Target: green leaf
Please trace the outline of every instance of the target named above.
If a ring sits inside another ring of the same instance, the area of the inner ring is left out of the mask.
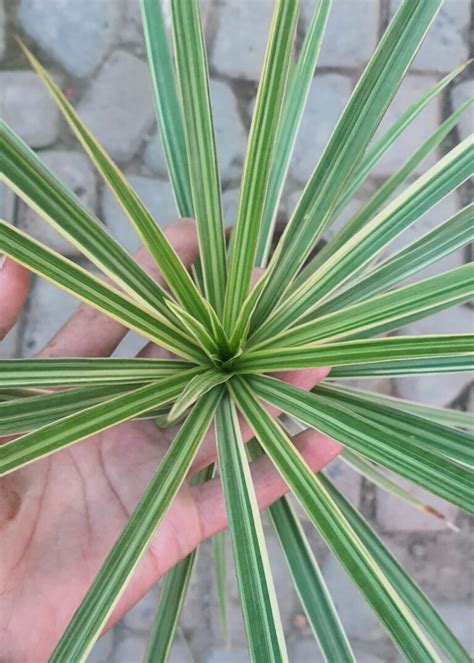
[[[404,489],[395,481],[391,479],[376,465],[366,460],[362,456],[347,449],[345,449],[340,456],[343,461],[367,479],[392,495],[426,514],[434,517],[444,522],[446,526],[458,532],[457,527],[445,517],[447,516],[429,504],[417,498],[408,490]]]
[[[230,646],[229,629],[227,604],[228,600],[227,591],[227,574],[226,551],[226,531],[221,531],[214,535],[212,539],[212,544],[214,567],[214,575],[219,614],[220,621],[226,646]]]
[[[256,253],[255,264],[264,268],[267,262],[272,240],[274,224],[280,198],[306,102],[310,89],[331,5],[333,0],[320,0],[315,9],[301,48],[295,68],[290,74],[278,130],[274,140],[272,162]]]
[[[146,248],[156,263],[166,282],[180,303],[192,314],[204,323],[208,321],[208,314],[202,298],[184,266],[172,248],[163,232],[127,181],[125,177],[81,121],[72,106],[38,61],[26,47],[20,43],[22,50],[45,85],[81,144],[108,185]]]
[[[435,132],[417,149],[401,168],[397,171],[380,186],[375,193],[356,213],[343,227],[329,243],[317,255],[298,278],[298,284],[303,282],[338,249],[342,246],[373,217],[375,213],[379,210],[414,172],[417,167],[433,150],[439,146],[452,130],[466,111],[471,107],[473,100],[471,99],[466,102],[437,128]]]
[[[288,500],[284,496],[269,507],[268,513],[286,560],[296,589],[310,626],[327,662],[336,661],[340,663],[356,661],[323,577],[309,543],[295,513]],[[257,442],[253,440],[247,446],[252,459],[260,457],[263,453]]]
[[[120,385],[155,381],[163,377],[172,376],[184,369],[190,369],[192,364],[180,360],[146,359],[97,358],[91,359],[81,358],[55,359],[41,358],[43,359],[12,359],[0,360],[0,388],[20,387],[35,388],[64,387],[78,385]],[[194,375],[200,369],[194,369],[194,373],[188,372],[187,375]]]
[[[469,428],[474,426],[473,418],[471,413],[448,408],[441,408],[413,402],[396,397],[382,395],[378,393],[354,388],[342,387],[336,386],[345,393],[357,394],[369,398],[372,402],[390,406],[425,418],[431,421],[450,426],[465,428]],[[321,383],[326,385],[326,382]]]
[[[442,224],[379,264],[375,269],[342,292],[331,298],[313,311],[310,318],[319,317],[377,294],[384,290],[391,287],[474,240],[474,204],[470,204]]]
[[[301,422],[336,440],[350,449],[391,470],[468,511],[474,511],[474,504],[472,498],[472,472],[463,466],[430,451],[428,444],[422,448],[412,440],[409,434],[400,434],[395,426],[380,425],[371,419],[368,412],[362,413],[346,403],[343,405],[317,393],[308,393],[277,380],[261,376],[251,376],[249,382],[259,397]]]
[[[309,313],[337,287],[338,288],[372,260],[400,233],[469,177],[472,173],[474,146],[471,139],[467,139],[452,150],[424,175],[417,180],[338,249],[303,283],[286,298],[273,312],[257,331],[252,340],[256,342],[273,336]]]
[[[0,403],[0,436],[10,435],[27,432],[45,425],[63,417],[100,402],[112,398],[116,395],[129,391],[135,387],[119,384],[105,386],[91,386],[57,392],[53,392],[9,400]]]
[[[230,378],[232,374],[211,369],[191,378],[186,386],[180,394],[173,405],[168,415],[167,420],[168,424],[172,423],[179,419],[185,412],[185,411],[204,395],[216,386],[224,383]]]
[[[224,305],[224,293],[227,268],[219,177],[209,89],[208,71],[204,40],[200,20],[198,0],[190,0],[184,3],[179,0],[171,0],[171,11],[175,49],[178,82],[180,91],[194,211],[198,229],[200,256],[205,291],[207,300],[217,313],[221,315]]]
[[[218,352],[218,346],[212,335],[206,327],[185,310],[172,302],[168,302],[168,306],[187,331],[190,332],[193,338],[206,354],[212,356]]]
[[[403,112],[380,138],[371,145],[353,172],[350,180],[334,211],[333,220],[337,217],[367,178],[374,167],[390,147],[395,143],[397,139],[412,122],[426,107],[432,99],[446,88],[449,84],[455,78],[471,64],[471,59],[456,68],[437,83],[404,112]]]
[[[253,661],[275,662],[288,660],[281,621],[267,553],[264,540],[264,536],[254,488],[235,407],[227,395],[221,402],[216,415],[216,431],[219,466],[226,507],[243,612],[250,652]]]
[[[336,556],[407,659],[412,662],[425,663],[439,660],[431,646],[417,625],[413,616],[352,528],[317,475],[313,473],[285,433],[258,402],[255,394],[242,379],[236,378],[228,385],[240,410],[254,431],[260,443],[332,551]]]
[[[2,169],[0,177],[31,208],[86,256],[91,262],[108,276],[129,295],[136,299],[141,303],[158,311],[167,318],[171,314],[163,302],[170,298],[159,286],[135,261],[110,234],[105,227],[83,204],[41,161],[35,153],[0,119],[0,143],[2,158]]]
[[[260,226],[264,209],[266,193],[270,174],[274,141],[279,124],[289,70],[291,51],[295,32],[298,13],[298,3],[276,0],[274,11],[248,142],[247,152],[243,171],[240,198],[236,224],[232,234],[229,252],[229,269],[225,300],[224,319],[224,328],[240,340],[235,324],[239,317],[243,303],[248,294],[254,265]],[[248,320],[243,320],[242,329],[246,329]]]
[[[158,608],[149,637],[146,652],[143,663],[165,663],[168,659],[189,584],[197,556],[197,549],[196,549],[170,570],[166,575],[160,594]],[[210,465],[192,478],[191,482],[195,484],[202,483],[212,478],[214,466]]]
[[[119,599],[163,518],[186,477],[201,442],[210,425],[222,392],[220,387],[205,395],[193,409],[173,441],[122,533],[114,545],[100,571],[50,658],[49,663],[82,663],[100,634],[108,618]]]
[[[474,439],[470,434],[429,420],[414,414],[387,405],[373,402],[371,398],[336,386],[320,385],[314,390],[317,395],[330,399],[334,404],[347,405],[353,410],[375,423],[397,432],[402,436],[409,436],[410,444],[415,444],[428,451],[451,459],[474,468]]]
[[[303,194],[269,265],[273,277],[266,282],[266,286],[255,311],[252,322],[252,332],[268,318],[270,312],[278,301],[284,300],[286,291],[329,221],[347,182],[359,163],[375,131],[398,88],[407,70],[440,6],[440,0],[427,0],[420,2],[405,0],[391,22],[354,90],[348,103],[338,122],[322,156],[304,190]]]
[[[474,265],[467,264],[444,273],[368,299],[325,315],[290,329],[265,343],[265,347],[283,347],[304,345],[350,338],[363,333],[372,335],[394,330],[409,322],[426,317],[433,313],[470,300],[474,293]]]
[[[146,338],[185,358],[196,361],[206,361],[202,351],[190,343],[189,336],[170,323],[158,313],[153,313],[146,309],[141,308],[129,298],[104,282],[93,276],[83,268],[57,253],[48,249],[21,231],[0,220],[0,251],[74,296],[122,324],[128,328],[133,329]]]
[[[19,400],[41,395],[42,392],[39,390],[30,389],[12,388],[4,388],[0,387],[0,401],[4,402],[7,401]]]
[[[461,370],[472,370],[474,365],[472,354],[474,334],[450,334],[444,335],[377,338],[365,340],[344,341],[327,344],[292,348],[275,348],[259,350],[250,350],[239,359],[233,369],[240,373],[257,373],[350,364],[359,364],[395,360],[400,361],[405,369],[414,371],[416,366],[415,362],[421,359],[431,360],[430,370],[435,370],[438,365],[441,372],[448,372],[453,368],[459,371],[457,362],[459,358]],[[331,377],[340,377],[340,372],[331,372]],[[364,372],[365,368],[355,367],[355,375],[359,371]],[[462,359],[455,355],[465,355]]]
[[[141,13],[148,59],[153,87],[157,122],[171,180],[178,210],[181,217],[193,217],[194,215],[190,180],[181,108],[176,87],[172,55],[169,48],[166,28],[160,0],[140,0]]]
[[[172,401],[179,395],[192,375],[192,371],[175,375],[115,397],[103,403],[99,403],[74,414],[62,418],[0,446],[0,476],[3,476],[27,464],[63,449],[84,439],[138,416],[138,415]]]
[[[427,632],[434,642],[446,655],[449,661],[460,663],[470,663],[471,658],[447,626],[440,617],[422,591],[404,570],[399,563],[356,510],[324,475],[320,475],[320,481],[325,489],[334,501],[342,514],[387,578],[398,592],[420,624]]]
[[[331,369],[331,378],[337,379],[354,378],[391,377],[438,374],[464,372],[472,372],[474,365],[471,354],[464,354],[459,356],[433,357],[413,357],[407,360],[399,359],[392,361],[381,361],[368,364],[350,365],[345,365]]]
[[[197,556],[197,548],[167,573],[161,590],[158,608],[148,640],[146,652],[143,663],[166,663],[169,657],[176,630]]]

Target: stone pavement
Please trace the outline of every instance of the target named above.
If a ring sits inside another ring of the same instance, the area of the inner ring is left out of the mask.
[[[127,175],[162,226],[177,216],[155,124],[137,0],[0,0],[0,114],[102,220],[113,234],[132,251],[139,241],[66,127],[38,79],[29,70],[13,39],[18,33],[49,68],[86,121]],[[465,645],[472,648],[472,584],[468,576],[472,544],[469,520],[452,507],[432,498],[432,504],[445,510],[461,530],[457,534],[442,527],[439,522],[408,507],[373,486],[338,461],[329,466],[330,475],[359,507],[431,598]],[[201,0],[208,47],[220,169],[224,187],[223,201],[226,223],[231,226],[235,218],[240,174],[272,6],[271,0]],[[399,4],[398,0],[334,0],[334,6],[282,201],[281,216],[287,218],[313,168],[358,77],[388,21]],[[235,576],[229,578],[231,649],[224,648],[214,592],[210,544],[203,545],[170,661],[174,663],[238,663],[248,660]],[[391,121],[441,77],[472,55],[469,39],[472,18],[470,0],[446,1],[382,125]],[[307,523],[305,525],[358,658],[363,663],[396,663],[401,660],[373,616]],[[27,309],[19,324],[0,345],[0,357],[32,356],[66,319],[76,304],[66,295],[42,281],[34,279]],[[474,82],[467,71],[410,126],[402,139],[377,166],[372,176],[344,213],[346,220],[439,124],[441,120],[474,92]],[[92,663],[139,663],[160,590],[157,586],[120,623],[98,642],[88,660]],[[267,526],[268,542],[292,662],[322,661],[292,587],[275,538]],[[467,375],[366,382],[366,387],[435,405],[465,408],[474,401],[474,389]],[[0,189],[0,214],[68,256],[78,260],[76,250],[9,193]],[[407,326],[402,333],[430,333],[472,330],[474,312],[465,305]],[[393,244],[397,249],[453,214],[471,193],[465,188],[458,194],[450,196]],[[466,115],[442,146],[441,154],[472,131],[472,115]],[[459,265],[468,259],[467,252],[458,251],[429,273]],[[303,0],[298,39],[299,45],[315,1]],[[128,357],[140,347],[139,339],[129,335],[117,352]],[[417,168],[417,176],[433,163],[438,155],[431,155]]]

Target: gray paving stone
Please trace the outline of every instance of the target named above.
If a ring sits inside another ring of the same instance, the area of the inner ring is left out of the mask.
[[[16,324],[2,340],[0,337],[0,359],[10,359],[16,357],[17,353],[17,348],[19,343],[20,333],[20,325]]]
[[[398,378],[395,382],[398,395],[403,398],[441,407],[449,405],[472,380],[472,376],[468,373],[451,374],[432,376],[418,376],[414,378]],[[474,311],[466,306],[458,306],[441,312],[403,327],[399,334],[408,335],[442,334],[472,332],[474,326]]]
[[[135,53],[141,52],[145,52],[144,38],[140,7],[140,3],[136,0],[122,0],[124,6],[122,16],[123,16],[118,35],[120,42],[132,47]],[[213,0],[200,0],[200,5],[201,19],[205,32],[208,19],[212,8]],[[167,28],[171,33],[171,20],[169,2],[166,0],[161,0],[162,10]]]
[[[470,413],[474,416],[474,386],[472,386],[469,391],[466,406],[466,411]],[[474,420],[473,423],[472,421],[474,428]]]
[[[307,103],[298,135],[290,168],[290,174],[297,180],[303,183],[307,181],[324,149],[338,119],[351,93],[351,82],[348,77],[337,74],[321,74],[314,79],[309,94]]]
[[[322,567],[322,571],[340,618],[349,638],[355,638],[362,639],[368,642],[374,642],[384,637],[384,630],[369,606],[362,597],[339,563],[333,556],[329,555]]]
[[[162,228],[178,218],[172,191],[169,184],[161,180],[137,176],[129,176],[128,181]],[[130,251],[134,251],[140,244],[139,239],[113,195],[108,188],[103,191],[102,202],[102,215],[105,223],[111,232],[122,245]]]
[[[22,355],[26,357],[34,356],[60,329],[78,305],[77,300],[57,287],[42,279],[37,278],[35,281],[31,291],[26,312],[26,326],[21,345]]]
[[[355,507],[358,507],[360,498],[361,482],[360,475],[339,458],[335,458],[326,468],[326,472],[329,478],[333,481],[336,486]]]
[[[238,208],[240,193],[240,189],[235,188],[233,189],[229,189],[223,192],[222,197],[222,202],[224,222],[226,227],[231,227],[235,225],[237,217]]]
[[[27,34],[31,37],[71,75],[82,77],[89,76],[101,62],[111,45],[117,28],[121,10],[120,2],[116,0],[84,0],[80,2],[73,0],[50,0],[46,3],[41,0],[21,0],[18,16],[20,23]]]
[[[40,158],[51,171],[71,190],[75,193],[88,209],[95,211],[97,200],[96,180],[94,168],[86,155],[82,153],[63,150],[50,150],[39,153]],[[67,256],[80,255],[80,251],[76,248],[29,207],[22,203],[19,224],[22,229],[35,238],[43,242],[56,251]]]
[[[412,65],[413,69],[431,72],[448,72],[465,61],[469,56],[468,44],[470,20],[470,0],[444,0],[438,15],[433,23],[423,44]],[[400,4],[401,0],[391,0],[391,10],[393,14]]]
[[[112,661],[115,663],[140,663],[143,659],[145,653],[147,642],[147,638],[146,634],[140,635],[128,631],[122,635],[122,639],[116,645]]]
[[[380,15],[380,3],[376,0],[358,0],[354,2],[347,2],[347,0],[335,0],[331,9],[318,61],[318,66],[350,68],[359,68],[369,60],[377,44]],[[302,14],[304,29],[308,29],[314,10],[317,5],[314,0],[305,0],[302,5]]]
[[[245,649],[230,649],[218,648],[211,651],[205,659],[205,663],[249,663],[250,660],[248,651]]]
[[[123,16],[118,35],[121,43],[143,46],[144,39],[141,18],[140,3],[136,2],[136,0],[123,0],[124,4],[123,9]]]
[[[113,630],[110,630],[97,641],[87,658],[87,663],[108,663],[112,660],[114,640],[114,634]]]
[[[152,588],[136,605],[127,612],[123,618],[122,623],[127,627],[135,631],[142,631],[147,633],[152,626],[158,603],[158,593],[157,588]]]
[[[122,162],[130,160],[138,149],[146,132],[150,130],[154,120],[154,113],[149,73],[147,66],[142,60],[122,50],[116,50],[109,56],[78,105],[78,111],[82,119],[113,159]]]
[[[144,51],[144,39],[142,22],[141,18],[140,3],[135,0],[121,0],[124,4],[123,12],[123,16],[118,36],[121,43],[130,45],[134,48],[134,52]],[[162,9],[167,27],[171,30],[171,21],[169,3],[165,0],[161,0]],[[205,13],[206,5],[210,4],[210,1],[201,2],[201,17],[204,19],[206,15]]]
[[[415,508],[381,488],[377,488],[376,506],[377,512],[377,521],[385,531],[400,532],[425,531],[446,531],[446,525],[444,521]],[[450,522],[454,523],[458,511],[457,507],[437,496],[392,473],[387,473],[399,485],[407,490],[415,497],[420,499],[446,516]]]
[[[474,79],[470,78],[463,81],[452,88],[451,95],[453,110],[458,109],[461,105],[474,96]],[[472,134],[474,127],[474,119],[472,107],[464,113],[457,126],[457,130],[460,138],[463,140]]]
[[[210,86],[210,90],[214,121],[219,168],[222,180],[240,176],[246,147],[246,133],[243,127],[238,111],[236,99],[232,90],[226,83],[212,79]]]
[[[3,0],[0,0],[0,59],[3,57],[5,49],[5,13],[4,9]]]
[[[249,2],[236,2],[232,0],[224,0],[220,7],[217,32],[211,59],[213,68],[220,74],[234,78],[243,78],[247,80],[258,80],[260,77],[265,47],[270,26],[273,4],[271,0],[261,0],[257,3]]]
[[[136,332],[129,331],[113,353],[114,357],[130,358],[135,357],[148,341]]]
[[[226,83],[211,79],[210,89],[213,112],[213,117],[216,139],[216,144],[220,176],[224,180],[239,177],[241,173],[245,154],[247,135],[238,112],[237,101],[231,87]],[[144,156],[145,163],[154,173],[166,177],[168,173],[164,153],[159,136],[156,132],[146,145]]]
[[[370,645],[366,644],[360,644],[352,642],[351,643],[356,661],[358,661],[361,663],[387,663],[388,660],[393,660],[385,657],[382,657],[371,651]]]
[[[158,132],[155,132],[149,139],[146,144],[144,151],[144,162],[152,172],[162,177],[168,177],[168,171],[164,152]]]
[[[373,175],[377,177],[389,177],[399,168],[403,165],[408,158],[438,127],[441,117],[441,99],[438,95],[406,129],[376,165],[373,170]],[[405,79],[385,115],[375,136],[376,141],[390,126],[393,122],[437,82],[438,77],[410,74]],[[440,158],[436,150],[428,155],[415,169],[415,175],[422,174]]]
[[[195,660],[189,647],[185,642],[176,641],[172,645],[167,663],[195,663]]]
[[[0,73],[0,117],[26,142],[33,148],[40,148],[49,146],[55,141],[59,130],[59,112],[38,76],[33,71],[5,71]]]
[[[467,603],[443,602],[436,606],[441,616],[447,623],[450,627],[455,635],[471,656],[474,656],[474,607],[471,601]]]
[[[10,222],[13,222],[14,213],[15,209],[15,195],[11,189],[1,182],[0,183],[0,218]]]
[[[324,663],[325,660],[320,651],[315,639],[313,638],[295,638],[287,643],[289,658],[294,663],[319,663]]]

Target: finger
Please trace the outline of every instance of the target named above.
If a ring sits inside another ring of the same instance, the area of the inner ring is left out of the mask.
[[[202,540],[206,539],[227,527],[227,517],[220,479],[216,478],[204,484],[195,486],[191,489],[195,492],[201,530]],[[313,472],[318,472],[336,457],[344,447],[311,428],[295,436],[293,440],[295,446]],[[264,510],[288,491],[288,487],[270,459],[265,456],[252,462],[250,466],[258,504],[260,510]]]
[[[0,341],[14,325],[24,305],[29,289],[29,276],[27,270],[20,265],[4,257],[0,256]]]
[[[40,357],[97,357],[110,355],[129,330],[104,314],[86,305],[82,304],[63,327],[39,354]],[[198,256],[198,246],[195,222],[190,219],[184,219],[165,228],[166,236],[185,266],[190,266]],[[159,284],[164,285],[163,279],[153,260],[146,250],[142,246],[133,257]]]
[[[152,542],[151,550],[158,562],[160,575],[168,571],[170,567],[197,547],[201,542],[227,527],[227,514],[220,479],[216,478],[203,484],[191,487],[191,496],[189,502],[193,510],[193,520],[188,527],[173,527],[168,530],[168,520],[164,521],[162,528]],[[268,457],[262,457],[252,462],[250,467],[259,509],[265,509],[288,491],[288,487]],[[307,430],[295,436],[293,442],[313,472],[318,472],[341,452],[342,448],[338,443],[313,430]]]
[[[150,587],[176,564],[194,550],[201,542],[227,527],[227,517],[220,479],[216,478],[204,484],[191,487],[186,499],[182,495],[180,500],[176,501],[164,519],[157,533],[153,538],[150,545],[151,560],[143,560],[141,564],[141,586],[136,582],[133,588],[129,585],[122,599],[108,623],[107,628],[113,625]],[[319,471],[339,454],[343,447],[332,440],[313,430],[307,430],[295,436],[293,442],[313,472]],[[263,510],[288,491],[287,486],[267,456],[251,462],[251,472],[259,508]]]
[[[303,390],[308,391],[325,378],[329,372],[330,368],[318,368],[314,369],[307,369],[275,374],[275,377],[296,387]],[[216,457],[216,452],[215,435],[213,427],[211,427],[204,438],[195,461],[193,465],[191,473],[194,474],[206,467],[214,461]],[[244,442],[248,442],[254,435],[252,430],[243,417],[239,414],[238,416],[241,430],[241,434]],[[276,407],[266,406],[266,410],[275,418],[281,413]]]
[[[141,349],[137,355],[138,358],[158,359],[176,359],[177,355],[155,344],[150,342]]]

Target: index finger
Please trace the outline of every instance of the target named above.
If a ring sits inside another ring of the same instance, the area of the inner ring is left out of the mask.
[[[109,356],[128,332],[127,328],[104,314],[82,303],[68,321],[38,355],[40,357],[100,357]],[[196,226],[192,219],[183,219],[165,228],[164,233],[185,266],[189,267],[196,259],[198,255],[198,246]],[[135,260],[161,285],[165,285],[162,275],[148,252],[142,247],[134,255]]]
[[[29,286],[29,276],[27,270],[20,265],[5,257],[0,256],[0,342],[14,325],[22,309],[28,294]]]

